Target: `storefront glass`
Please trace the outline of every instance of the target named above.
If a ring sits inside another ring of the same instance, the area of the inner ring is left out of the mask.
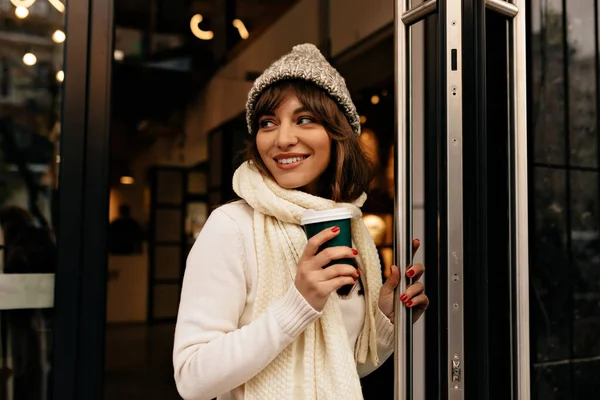
[[[55,241],[57,222],[57,193],[59,179],[62,97],[62,86],[65,76],[63,68],[65,33],[65,4],[59,1],[12,0],[0,2],[0,221],[1,225],[0,290],[0,399],[49,399],[52,391],[52,379],[54,278],[57,256]]]

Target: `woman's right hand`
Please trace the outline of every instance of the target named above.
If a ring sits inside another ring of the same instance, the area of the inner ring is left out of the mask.
[[[346,246],[330,247],[318,252],[319,247],[339,234],[339,226],[326,229],[309,239],[302,255],[299,261],[295,281],[296,288],[313,308],[320,312],[324,307],[330,294],[345,285],[355,285],[360,272],[354,267],[346,264],[336,264],[323,268],[332,261],[346,258],[355,259],[359,252]]]

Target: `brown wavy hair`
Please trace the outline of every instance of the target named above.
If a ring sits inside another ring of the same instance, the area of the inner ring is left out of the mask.
[[[351,127],[344,114],[332,98],[323,90],[311,82],[302,80],[284,80],[266,88],[256,103],[254,118],[252,122],[252,129],[253,139],[248,142],[245,151],[245,159],[252,161],[261,174],[273,178],[260,156],[256,143],[256,135],[259,129],[258,122],[261,116],[273,114],[292,93],[296,95],[302,105],[306,108],[317,118],[317,122],[323,126],[332,140],[330,164],[318,180],[317,196],[330,199],[336,202],[351,202],[357,199],[362,193],[367,191],[373,175],[373,169],[359,145],[358,137]]]

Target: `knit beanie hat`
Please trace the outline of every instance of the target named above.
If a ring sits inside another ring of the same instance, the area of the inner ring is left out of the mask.
[[[325,90],[338,105],[345,115],[353,130],[359,136],[361,132],[360,118],[352,101],[344,79],[339,73],[326,59],[314,44],[302,44],[294,47],[290,53],[280,58],[264,71],[262,75],[255,81],[249,93],[246,108],[246,117],[249,133],[253,135],[252,129],[256,104],[260,96],[266,88],[280,81],[291,79],[299,79],[311,82]]]

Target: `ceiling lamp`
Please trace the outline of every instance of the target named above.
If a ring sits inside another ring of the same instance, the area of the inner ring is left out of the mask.
[[[29,12],[27,8],[20,6],[19,6],[15,8],[15,16],[20,19],[25,19],[29,14]]]
[[[56,74],[56,78],[58,82],[63,82],[64,80],[64,72],[63,70],[59,70]]]
[[[53,5],[55,9],[62,13],[65,11],[65,5],[58,0],[48,0],[49,3]]]
[[[28,8],[37,0],[10,0],[12,4],[16,7],[19,7]]]
[[[65,41],[66,37],[65,33],[64,32],[60,30],[57,30],[53,33],[52,38],[55,43],[62,43]]]
[[[36,64],[37,60],[37,58],[33,53],[29,52],[25,54],[24,53],[23,60],[22,58],[24,64],[30,66],[32,66]]]
[[[213,39],[214,35],[213,31],[206,31],[199,28],[199,24],[202,22],[203,18],[201,14],[195,14],[190,21],[190,28],[193,34],[198,38],[202,40],[209,40]]]
[[[232,23],[235,28],[237,28],[241,38],[245,40],[246,39],[248,39],[249,35],[249,34],[243,22],[239,19],[235,19]]]
[[[120,181],[121,184],[126,185],[131,185],[135,183],[135,181],[133,177],[128,175],[123,175],[125,176],[121,176]]]

